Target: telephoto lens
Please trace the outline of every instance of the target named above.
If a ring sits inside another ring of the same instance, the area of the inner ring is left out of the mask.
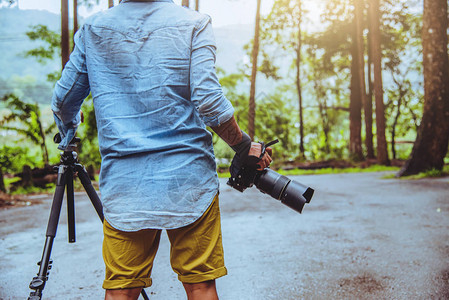
[[[310,202],[314,192],[312,188],[306,186],[276,172],[268,168],[267,168],[262,171],[257,172],[254,183],[259,190],[282,202],[284,204],[298,212],[301,213],[305,204]]]

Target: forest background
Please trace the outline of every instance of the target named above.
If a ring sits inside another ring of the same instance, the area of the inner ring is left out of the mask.
[[[271,9],[265,14],[260,12],[261,0],[254,0],[255,13],[252,25],[235,25],[215,28],[217,43],[217,70],[224,92],[236,109],[236,118],[241,127],[255,139],[267,141],[277,138],[281,141],[275,148],[275,168],[283,167],[337,165],[322,162],[337,161],[350,165],[365,162],[388,166],[392,164],[403,166],[397,175],[407,175],[423,172],[440,176],[448,163],[449,115],[447,32],[447,1],[363,0],[273,0]],[[0,95],[2,100],[0,104],[0,175],[8,174],[6,182],[0,181],[0,189],[5,192],[22,191],[19,186],[46,186],[48,181],[26,179],[26,172],[59,162],[59,152],[52,140],[56,130],[49,105],[53,87],[70,52],[73,34],[83,21],[77,14],[78,7],[97,7],[100,3],[94,0],[73,1],[61,0],[61,15],[35,10],[19,10],[17,1],[0,0]],[[98,170],[101,160],[99,153],[93,104],[90,95],[83,105],[85,123],[77,130],[82,142],[78,151],[81,162],[93,170]],[[228,165],[234,152],[214,135],[215,150],[220,168]],[[184,1],[175,3],[201,11],[201,1]],[[117,5],[117,1],[109,1],[108,6]],[[34,176],[41,177],[42,172],[35,171]]]

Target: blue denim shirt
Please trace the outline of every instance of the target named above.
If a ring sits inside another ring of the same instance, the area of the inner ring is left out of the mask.
[[[217,126],[231,118],[234,111],[232,105],[224,96],[215,72],[215,44],[210,17],[179,6],[168,0],[153,1],[124,1],[119,5],[89,18],[75,36],[75,48],[55,88],[52,103],[55,119],[63,138],[59,148],[64,149],[73,136],[79,123],[79,113],[82,102],[91,91],[94,103],[102,161],[100,177],[100,188],[105,218],[115,228],[126,231],[134,231],[146,228],[170,229],[185,226],[197,220],[209,206],[218,189],[218,182],[211,135],[206,126]]]

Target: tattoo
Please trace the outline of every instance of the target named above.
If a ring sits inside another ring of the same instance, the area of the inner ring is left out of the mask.
[[[229,145],[232,146],[238,144],[242,139],[242,134],[240,129],[233,116],[230,120],[224,123],[217,127],[212,127],[212,130]]]

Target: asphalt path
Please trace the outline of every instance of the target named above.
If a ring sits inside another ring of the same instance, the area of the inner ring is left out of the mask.
[[[383,179],[384,173],[359,173],[355,174],[302,176],[290,177],[317,190],[311,203],[307,205],[301,215],[253,188],[241,193],[230,188],[221,179],[220,200],[224,249],[228,275],[216,281],[220,299],[449,299],[449,178],[412,180]],[[104,268],[101,255],[102,231],[101,224],[87,196],[83,192],[75,194],[77,242],[67,243],[67,224],[64,204],[52,253],[53,265],[42,299],[103,299],[104,292],[101,286],[104,275]],[[50,196],[42,196],[42,204],[0,210],[0,299],[26,299],[30,292],[28,285],[38,270],[36,263],[41,258],[51,201]],[[163,233],[153,272],[153,286],[145,290],[151,299],[185,299],[184,290],[169,265],[169,245],[167,237]]]

